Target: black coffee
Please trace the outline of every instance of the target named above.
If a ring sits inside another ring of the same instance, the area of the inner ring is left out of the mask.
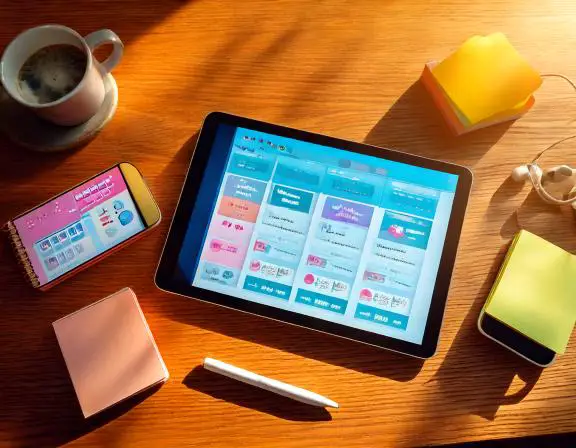
[[[85,73],[87,64],[87,57],[83,50],[75,46],[67,44],[57,44],[42,48],[29,57],[19,71],[18,81],[21,95],[27,101],[31,103],[44,104],[56,101],[72,91],[81,81]]]

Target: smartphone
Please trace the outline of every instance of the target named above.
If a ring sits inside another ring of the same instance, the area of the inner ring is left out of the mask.
[[[140,172],[131,163],[119,163],[11,220],[7,225],[15,251],[32,285],[41,290],[46,290],[132,242],[145,234],[161,221],[161,212]]]
[[[487,337],[491,339],[525,359],[541,367],[547,367],[554,361],[556,354],[555,352],[525,336],[486,313],[482,310],[478,320],[478,325],[479,331]]]

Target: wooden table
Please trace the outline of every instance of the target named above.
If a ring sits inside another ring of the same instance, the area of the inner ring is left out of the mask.
[[[114,73],[120,89],[120,104],[114,119],[97,139],[81,150],[51,156],[25,152],[2,140],[0,146],[0,222],[119,161],[129,160],[142,169],[166,217],[158,231],[47,293],[32,292],[18,272],[5,239],[0,243],[0,443],[4,446],[52,446],[72,442],[77,445],[134,446],[360,447],[409,446],[571,431],[576,430],[576,351],[573,346],[551,367],[541,372],[479,335],[475,322],[517,223],[572,251],[576,251],[576,227],[571,211],[544,205],[529,189],[506,180],[511,170],[557,139],[575,133],[576,94],[560,80],[546,80],[538,95],[536,108],[516,123],[489,128],[457,139],[450,137],[417,80],[425,61],[443,57],[473,33],[505,32],[518,49],[542,72],[559,72],[576,78],[576,5],[570,0],[401,1],[389,0],[324,1],[135,1],[48,0],[41,2],[5,2],[0,5],[0,48],[24,28],[43,23],[63,23],[85,34],[100,28],[113,28],[127,44],[124,60]],[[475,185],[463,233],[437,356],[426,362],[160,292],[153,284],[154,272],[203,116],[216,109],[464,164],[475,170]],[[82,419],[50,322],[125,286],[135,289],[172,377],[155,393],[143,396],[87,422]],[[208,355],[320,392],[340,402],[342,408],[329,413],[283,400],[195,368]],[[545,159],[550,165],[576,161],[574,145],[566,144]]]

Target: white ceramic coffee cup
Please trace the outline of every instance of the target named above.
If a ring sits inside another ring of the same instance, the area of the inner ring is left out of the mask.
[[[59,125],[72,126],[85,122],[97,113],[105,98],[105,90],[103,76],[107,75],[121,60],[123,53],[123,43],[115,33],[106,29],[100,30],[83,37],[75,31],[62,25],[45,25],[26,30],[15,38],[6,48],[0,61],[0,80],[6,92],[15,100],[34,111],[41,117]],[[42,48],[58,44],[70,44],[82,49],[87,58],[86,70],[80,83],[70,92],[56,101],[42,104],[29,102],[21,95],[18,76],[21,68],[30,56]],[[104,61],[98,62],[92,53],[95,49],[104,44],[113,44],[112,54]]]

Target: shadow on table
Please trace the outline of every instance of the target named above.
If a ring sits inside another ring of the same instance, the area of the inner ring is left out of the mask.
[[[423,360],[408,357],[367,345],[286,324],[201,302],[174,295],[166,295],[161,301],[161,308],[168,318],[186,324],[196,326],[231,337],[270,347],[320,361],[372,375],[386,377],[393,380],[403,382],[413,379],[420,371],[423,365]]]
[[[489,420],[493,420],[499,407],[518,403],[527,396],[536,383],[543,369],[530,363],[482,335],[477,328],[477,320],[509,246],[507,243],[501,249],[479,293],[467,314],[445,359],[436,374],[430,381],[438,385],[441,392],[446,398],[446,406],[455,407],[458,411],[477,415]],[[509,391],[516,376],[523,382],[523,386],[514,391]]]
[[[522,182],[518,182],[514,180],[510,175],[502,183],[490,198],[490,206],[498,206],[507,203],[509,199],[510,199],[519,194],[526,185],[526,183]]]
[[[103,28],[109,28],[117,33],[125,44],[129,43],[174,12],[193,0],[167,0],[160,2],[149,2],[144,8],[139,0],[119,0],[112,2],[105,0],[75,0],[72,10],[66,2],[47,1],[30,3],[26,2],[11,2],[9,6],[3,6],[2,11],[3,23],[12,25],[0,31],[0,51],[16,35],[28,28],[50,23],[55,24],[63,24],[85,35]]]
[[[13,341],[11,348],[2,350],[3,367],[1,388],[2,404],[0,408],[0,431],[18,446],[32,446],[55,447],[74,440],[120,417],[156,392],[161,385],[153,387],[102,412],[87,419],[83,417],[75,392],[51,325],[42,326],[46,329],[39,332],[37,342],[33,347],[25,346],[18,348]],[[107,435],[103,434],[98,443],[103,446],[115,445],[114,439],[104,440]],[[17,351],[19,356],[18,360],[10,356],[11,351]]]
[[[466,315],[460,328],[446,356],[435,375],[428,381],[430,388],[436,388],[440,397],[433,399],[425,413],[434,414],[432,406],[439,402],[443,405],[443,413],[454,415],[472,414],[493,422],[500,406],[509,406],[521,402],[533,388],[541,375],[542,369],[530,363],[482,335],[477,328],[477,320],[509,246],[507,243],[501,247],[490,271]],[[437,431],[437,425],[444,421],[432,420],[423,422],[413,428],[408,436],[407,446],[421,446],[422,440],[426,440]]]
[[[41,172],[53,170],[65,160],[81,148],[80,147],[59,152],[47,153],[36,152],[24,148],[12,142],[4,135],[0,131],[0,157],[2,161],[2,165],[0,168],[0,185],[10,182],[23,182]]]
[[[216,399],[223,400],[243,407],[270,414],[283,419],[294,421],[328,421],[332,420],[330,413],[324,408],[311,406],[240,382],[209,371],[198,365],[184,378],[183,383],[187,387],[208,395]]]
[[[552,447],[557,448],[574,448],[574,440],[576,440],[576,433],[567,433],[565,434],[549,435],[526,437],[501,440],[490,440],[478,442],[473,442],[444,445],[437,447],[440,448],[548,448]]]
[[[377,146],[386,147],[430,158],[439,159],[470,166],[474,166],[482,157],[502,136],[507,130],[512,122],[508,122],[478,130],[457,137],[451,135],[439,112],[422,83],[418,80],[407,89],[373,128],[364,139],[364,143]]]
[[[576,233],[575,214],[571,206],[560,206],[547,203],[538,195],[529,182],[525,183],[518,183],[507,177],[491,197],[489,205],[485,213],[486,218],[493,216],[497,213],[506,218],[500,229],[500,236],[505,239],[512,239],[520,229],[525,229],[540,236],[570,252],[576,252]],[[530,190],[527,194],[523,189]],[[525,196],[522,198],[516,198],[516,196]]]
[[[570,206],[561,206],[545,203],[535,190],[531,190],[517,210],[517,226],[537,234],[554,244],[557,245],[570,252],[576,252],[576,230],[575,213]]]
[[[183,186],[187,174],[187,170],[191,161],[198,138],[199,132],[195,131],[187,140],[172,158],[162,171],[159,177],[164,180],[157,185],[154,191],[155,198],[161,205],[163,218],[159,226],[159,230],[163,235],[158,240],[158,249],[157,253],[161,254],[168,230],[171,224]]]

